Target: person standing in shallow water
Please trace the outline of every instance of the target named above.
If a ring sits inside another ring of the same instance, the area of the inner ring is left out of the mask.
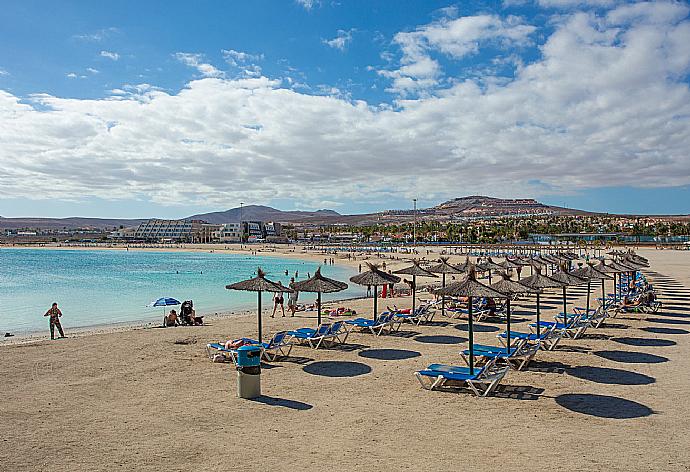
[[[59,333],[61,338],[65,338],[65,336],[59,319],[62,315],[57,303],[53,303],[50,309],[46,312],[44,316],[49,316],[51,340],[54,340],[54,335],[55,327],[57,327]]]

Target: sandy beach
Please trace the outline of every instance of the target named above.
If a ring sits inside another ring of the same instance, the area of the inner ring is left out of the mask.
[[[510,371],[495,397],[478,398],[465,394],[423,391],[412,373],[434,362],[460,364],[459,352],[467,346],[466,323],[437,316],[432,326],[404,326],[391,337],[351,333],[346,346],[320,350],[295,347],[289,360],[267,364],[262,373],[263,396],[255,402],[236,398],[236,373],[232,365],[211,363],[205,354],[205,343],[256,334],[255,313],[211,319],[204,327],[118,329],[55,341],[33,341],[0,346],[1,397],[0,426],[2,470],[36,470],[223,470],[254,467],[289,470],[453,470],[467,467],[477,470],[540,468],[548,470],[690,470],[686,433],[690,424],[690,403],[683,400],[690,387],[690,271],[690,252],[639,250],[650,262],[649,279],[656,287],[665,308],[657,314],[623,314],[579,340],[566,340],[554,351],[543,351],[525,372]],[[265,311],[265,332],[315,325],[315,313],[300,313],[294,318],[269,318]],[[496,344],[495,334],[505,326],[483,321],[475,334],[477,342]],[[528,298],[516,306],[515,329],[526,330],[534,305]],[[560,310],[560,296],[554,291],[542,297],[545,320]],[[346,302],[364,316],[371,316],[371,299]],[[585,287],[568,290],[575,303],[584,301]],[[380,303],[407,306],[411,300],[407,296]],[[295,257],[323,259],[324,255],[295,252]],[[389,270],[404,267],[404,262],[386,260]],[[338,259],[338,263],[360,264],[356,261]]]

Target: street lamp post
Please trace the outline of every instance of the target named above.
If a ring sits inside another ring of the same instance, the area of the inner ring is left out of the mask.
[[[244,234],[242,221],[243,205],[245,203],[241,202],[240,203],[240,214],[239,219],[240,239],[241,246],[243,242],[243,238]]]
[[[416,229],[417,209],[417,200],[415,197],[413,200],[414,209],[413,212],[413,247],[417,248],[416,247]]]

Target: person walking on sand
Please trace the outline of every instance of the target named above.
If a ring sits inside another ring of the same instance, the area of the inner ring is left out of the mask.
[[[50,318],[49,322],[50,326],[51,340],[54,340],[54,331],[56,326],[61,338],[65,338],[64,332],[59,319],[62,315],[57,303],[53,303],[50,309],[46,312],[44,316],[49,316]]]
[[[285,317],[284,299],[283,294],[282,292],[276,292],[273,297],[274,305],[273,312],[270,318],[274,317],[277,310],[277,309],[279,305],[282,311],[282,317]]]
[[[291,313],[291,317],[294,317],[297,310],[298,292],[294,289],[294,285],[295,281],[292,277],[289,286],[294,291],[289,294],[288,303],[288,309]]]

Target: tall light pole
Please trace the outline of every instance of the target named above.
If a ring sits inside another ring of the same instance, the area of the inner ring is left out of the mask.
[[[240,202],[240,212],[239,223],[240,237],[240,241],[242,245],[243,239],[243,226],[242,222],[243,202]]]
[[[417,248],[416,247],[416,229],[417,209],[417,200],[415,197],[413,200],[413,209],[414,207],[413,214],[413,247]]]

